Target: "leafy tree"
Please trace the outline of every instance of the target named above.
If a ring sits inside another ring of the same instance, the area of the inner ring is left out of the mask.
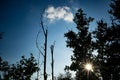
[[[119,64],[120,58],[120,32],[119,34],[120,30],[120,0],[113,0],[111,4],[110,3],[111,10],[110,8],[109,12],[111,15],[111,25],[108,26],[107,23],[103,22],[103,20],[99,21],[98,23],[98,27],[95,34],[96,36],[96,43],[95,41],[96,46],[94,46],[98,51],[98,55],[97,59],[100,65],[99,64],[100,68],[100,72],[102,76],[103,80],[119,80],[120,78],[120,62]]]
[[[110,8],[109,12],[114,18],[114,20],[119,20],[120,22],[120,1],[118,0],[112,0],[111,5],[110,3],[111,10]]]
[[[95,63],[92,61],[94,57],[93,58],[92,51],[92,40],[91,33],[88,31],[90,22],[94,21],[92,20],[94,19],[90,17],[88,18],[87,18],[85,13],[84,13],[82,9],[79,9],[75,16],[74,21],[76,23],[77,27],[76,27],[78,32],[73,31],[71,30],[66,33],[65,32],[65,37],[67,37],[67,42],[66,40],[67,46],[68,47],[69,47],[73,49],[73,53],[74,53],[72,57],[71,55],[72,64],[69,66],[67,67],[71,70],[76,72],[76,80],[85,80],[87,79],[86,75],[87,77],[87,72],[86,74],[84,70],[83,72],[84,68],[84,64],[87,62],[91,62]]]
[[[73,80],[71,73],[68,71],[66,71],[65,74],[62,74],[62,73],[58,75],[57,80]]]
[[[97,57],[96,58],[96,62],[98,66],[99,64],[99,69],[102,77],[104,78],[102,79],[109,80],[110,76],[110,73],[108,65],[107,66],[106,62],[108,58],[106,52],[107,49],[109,44],[107,33],[108,30],[107,23],[102,20],[101,20],[97,22],[97,27],[95,31],[93,33],[95,42],[94,40],[93,45],[94,49],[96,49],[98,53]]]
[[[71,57],[72,64],[71,65],[66,67],[66,68],[76,72],[76,80],[86,80],[86,76],[87,76],[83,70],[83,66],[86,61],[92,62],[94,66],[94,70],[96,70],[96,72],[90,74],[90,76],[94,76],[99,77],[97,74],[97,76],[94,74],[98,73],[100,74],[103,80],[119,80],[120,78],[120,62],[119,64],[120,58],[120,21],[120,0],[113,0],[110,5],[111,9],[110,8],[109,12],[111,15],[111,23],[109,26],[108,23],[102,20],[97,21],[97,29],[96,27],[95,31],[91,32],[88,31],[89,27],[89,23],[94,20],[90,16],[88,19],[81,9],[79,9],[75,16],[74,21],[76,23],[77,27],[77,32],[70,30],[66,33],[65,32],[65,37],[67,37],[67,42],[66,40],[67,46],[73,49],[73,53],[74,53]],[[96,57],[91,53],[95,50],[97,50],[98,54]],[[99,78],[92,79],[94,78],[89,78],[92,80],[98,79]],[[97,68],[95,68],[96,66],[97,64]],[[92,38],[91,36],[92,34]]]
[[[116,25],[112,23],[112,26],[108,27],[107,28],[107,23],[103,22],[103,20],[102,20],[98,22],[98,27],[94,32],[96,40],[95,44],[94,45],[95,49],[98,50],[98,54],[96,60],[97,64],[98,63],[101,75],[102,75],[103,80],[118,80],[119,78],[119,71],[120,67],[118,66],[120,66],[119,59],[120,61],[120,56],[119,51],[120,53],[119,46],[120,48],[119,37],[116,35],[119,35],[118,30],[119,32],[120,28],[116,26],[114,26]]]
[[[111,4],[110,3],[111,10],[108,12],[110,13],[112,18],[111,19],[112,21],[110,29],[109,27],[109,31],[108,35],[110,35],[109,38],[111,44],[109,46],[108,51],[108,55],[109,57],[107,61],[108,61],[109,66],[111,66],[111,70],[110,68],[111,72],[111,74],[112,80],[119,80],[120,78],[120,62],[119,64],[120,58],[120,48],[119,50],[120,46],[120,0],[113,0]]]
[[[9,66],[7,61],[3,61],[1,57],[0,58],[0,73],[3,74],[3,75],[0,75],[0,79],[2,79],[3,76],[5,77],[5,80],[7,80],[7,77],[10,66]]]
[[[4,77],[3,78],[3,80],[30,80],[31,77],[33,73],[37,71],[38,70],[37,63],[33,55],[31,54],[30,58],[26,58],[23,56],[22,56],[20,61],[15,64],[10,65],[9,66],[7,61],[6,64],[5,64],[4,60],[3,62],[1,58],[0,62],[1,66],[0,67],[0,71],[4,74],[0,76]]]

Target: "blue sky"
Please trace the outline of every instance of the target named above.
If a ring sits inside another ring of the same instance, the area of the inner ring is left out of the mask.
[[[95,22],[91,23],[91,28],[89,29],[93,30],[96,26],[96,20],[103,19],[107,21],[109,18],[109,16],[107,12],[109,7],[110,0],[0,0],[0,32],[4,32],[3,37],[4,38],[0,40],[0,57],[1,55],[3,59],[9,61],[10,63],[14,63],[19,60],[22,55],[24,55],[28,57],[30,53],[33,53],[36,58],[38,55],[38,50],[37,50],[35,42],[37,33],[39,30],[41,31],[39,37],[39,45],[40,47],[43,46],[43,42],[42,42],[44,38],[43,35],[40,25],[40,17],[43,10],[45,9],[45,13],[43,14],[46,14],[44,24],[45,24],[45,28],[48,28],[48,50],[47,57],[48,55],[47,62],[47,70],[48,74],[51,74],[51,64],[50,66],[51,61],[50,48],[49,48],[51,44],[56,40],[54,53],[55,67],[55,75],[64,71],[63,68],[64,70],[65,65],[69,65],[70,63],[70,57],[72,54],[72,50],[66,47],[66,43],[65,42],[66,38],[64,38],[64,33],[65,33],[69,30],[75,30],[76,25],[74,23],[72,20],[77,9],[82,8],[87,15],[92,17],[96,19],[93,21]],[[41,55],[41,63],[43,59],[43,58]],[[41,69],[43,69],[43,66],[41,66]]]

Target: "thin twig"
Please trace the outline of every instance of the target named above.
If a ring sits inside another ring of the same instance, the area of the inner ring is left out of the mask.
[[[38,43],[38,38],[40,33],[40,29],[37,34],[36,41],[36,46],[39,52],[39,56],[40,56],[40,52],[43,57],[44,55],[43,53],[40,49]]]

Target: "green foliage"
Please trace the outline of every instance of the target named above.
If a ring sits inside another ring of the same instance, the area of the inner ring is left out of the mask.
[[[38,69],[36,61],[33,55],[31,54],[30,58],[26,58],[23,56],[22,56],[20,61],[15,64],[9,65],[8,62],[4,61],[2,61],[1,57],[0,60],[0,66],[1,64],[0,69],[0,70],[3,74],[0,76],[4,78],[1,79],[6,80],[30,80],[31,77],[33,73],[37,71]]]

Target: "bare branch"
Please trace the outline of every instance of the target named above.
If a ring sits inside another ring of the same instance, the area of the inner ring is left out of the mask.
[[[46,35],[46,33],[44,27],[42,19],[41,21],[41,25],[44,35]]]
[[[50,46],[51,52],[52,61],[51,65],[52,71],[52,80],[54,80],[54,62],[53,53],[55,44],[55,40],[53,44],[53,45]]]
[[[38,39],[40,32],[40,30],[39,30],[36,37],[36,46],[39,52],[39,57],[41,53],[42,56],[44,56],[43,52],[40,50],[38,43]]]
[[[45,30],[43,22],[43,15],[45,11],[45,10],[44,8],[41,14],[41,23],[40,23],[45,37],[46,35],[47,31],[46,33]]]

